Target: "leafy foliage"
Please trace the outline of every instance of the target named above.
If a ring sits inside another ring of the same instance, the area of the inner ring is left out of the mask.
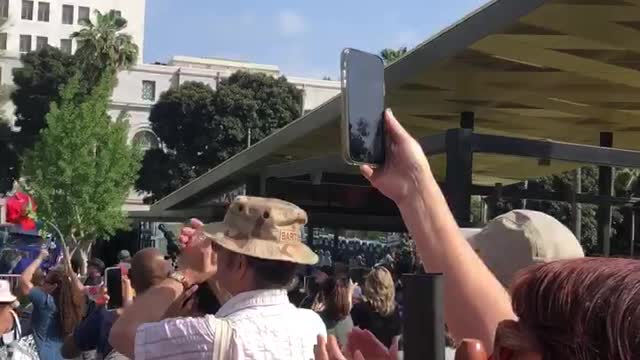
[[[23,67],[13,69],[13,79],[16,87],[10,97],[15,106],[16,126],[20,128],[19,138],[15,140],[20,150],[31,148],[37,140],[37,136],[46,124],[45,116],[50,111],[50,103],[60,101],[59,93],[61,88],[73,77],[77,70],[72,56],[64,53],[56,48],[47,46],[40,50],[22,55],[21,60]]]
[[[80,45],[75,55],[80,70],[84,78],[90,81],[89,83],[96,83],[106,69],[113,71],[128,68],[135,64],[138,58],[139,48],[133,41],[132,36],[123,32],[129,23],[113,9],[104,15],[97,10],[95,12],[96,19],[95,23],[90,20],[84,20],[82,29],[72,34],[71,38],[77,40]]]
[[[68,55],[56,48],[47,46],[42,49],[22,55],[22,67],[13,70],[13,79],[16,87],[10,98],[15,106],[16,126],[21,130],[17,132],[9,132],[2,130],[2,136],[9,136],[0,141],[0,155],[8,160],[0,170],[0,192],[9,190],[13,181],[19,177],[19,158],[38,141],[40,131],[46,127],[45,115],[50,111],[50,103],[61,101],[60,90],[75,74],[80,74],[78,95],[88,95],[100,80],[106,70],[112,75],[118,70],[130,67],[136,62],[138,55],[138,47],[134,44],[130,35],[122,33],[127,24],[126,20],[113,11],[106,14],[96,13],[96,22],[85,21],[84,28],[72,35],[82,44],[75,55]]]
[[[401,47],[397,49],[392,49],[388,48],[384,49],[380,52],[380,55],[386,64],[390,64],[394,62],[405,55],[408,52],[407,47]]]
[[[74,77],[62,91],[60,102],[51,104],[51,109],[46,118],[47,124],[33,150],[28,150],[25,156],[22,173],[26,187],[39,204],[39,217],[56,224],[73,246],[92,243],[97,237],[112,233],[126,224],[122,206],[135,179],[139,166],[140,153],[129,145],[127,140],[128,122],[121,117],[113,121],[107,112],[113,83],[112,76],[105,76],[88,96],[82,95],[78,77]]]
[[[219,84],[218,90],[214,90],[205,84],[194,82],[186,82],[177,88],[169,90],[162,94],[152,109],[149,118],[153,130],[162,141],[168,151],[154,150],[146,152],[140,176],[136,184],[137,189],[149,192],[153,194],[148,200],[156,200],[168,194],[239,152],[246,147],[248,133],[251,132],[251,143],[257,142],[300,116],[302,95],[300,91],[283,77],[275,78],[267,75],[242,72],[237,72]]]
[[[581,242],[587,253],[594,254],[601,253],[602,245],[597,243],[597,222],[596,213],[597,207],[593,205],[583,204],[581,208],[582,219],[581,224]],[[539,201],[528,200],[527,209],[541,211],[552,216],[570,228],[572,223],[572,206],[569,202]],[[562,174],[554,175],[529,181],[529,189],[534,190],[564,192],[569,193],[573,188],[573,172],[567,172]],[[621,254],[628,251],[623,212],[614,206],[612,218],[612,252]],[[617,172],[615,180],[615,190],[617,196],[625,196],[637,194],[636,190],[638,182],[635,170],[625,169]],[[591,166],[582,168],[581,175],[582,193],[589,194],[598,194],[598,167]],[[506,201],[502,200],[496,207],[493,214],[498,215],[509,211],[513,209],[522,207],[522,202]]]

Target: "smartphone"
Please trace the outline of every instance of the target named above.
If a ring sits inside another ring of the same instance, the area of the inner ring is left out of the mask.
[[[384,63],[381,57],[358,50],[347,48],[341,53],[341,76],[342,98],[343,103],[341,129],[342,153],[346,162],[352,165],[358,165],[366,164],[374,166],[379,166],[383,164],[385,159],[384,105],[385,88],[384,79]]]
[[[107,310],[115,310],[121,308],[123,305],[123,288],[122,284],[123,268],[118,266],[105,269],[105,286],[107,289],[107,293],[109,297],[109,300],[107,304]]]

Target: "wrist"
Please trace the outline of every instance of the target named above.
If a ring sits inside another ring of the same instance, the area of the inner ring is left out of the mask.
[[[176,283],[178,283],[182,285],[184,289],[182,290],[186,290],[198,282],[195,280],[193,272],[187,269],[183,269],[170,273],[169,279]]]
[[[396,204],[400,210],[405,209],[413,208],[420,203],[426,201],[435,194],[440,193],[440,188],[429,167],[428,163],[421,163],[415,165],[407,178],[410,180],[408,188],[404,197],[395,201]]]

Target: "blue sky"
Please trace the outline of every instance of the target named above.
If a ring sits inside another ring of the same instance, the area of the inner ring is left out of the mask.
[[[376,52],[386,47],[414,46],[484,4],[486,0],[365,0],[296,0],[242,0],[234,1],[196,0],[147,0],[145,44],[145,62],[166,61],[173,55],[220,57],[277,65],[286,75],[320,77],[327,75],[336,78],[338,71],[338,60],[341,48],[350,47]]]

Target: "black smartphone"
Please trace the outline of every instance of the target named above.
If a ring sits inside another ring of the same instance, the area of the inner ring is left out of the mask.
[[[114,310],[118,309],[122,307],[124,302],[123,299],[122,272],[122,268],[119,266],[115,267],[112,267],[105,269],[105,284],[109,298],[107,305],[107,310]]]
[[[346,162],[353,165],[368,164],[374,166],[379,166],[383,164],[385,159],[384,105],[385,88],[384,79],[384,62],[379,56],[358,50],[348,48],[343,50],[341,57],[342,116],[341,128],[342,150],[343,156]]]

